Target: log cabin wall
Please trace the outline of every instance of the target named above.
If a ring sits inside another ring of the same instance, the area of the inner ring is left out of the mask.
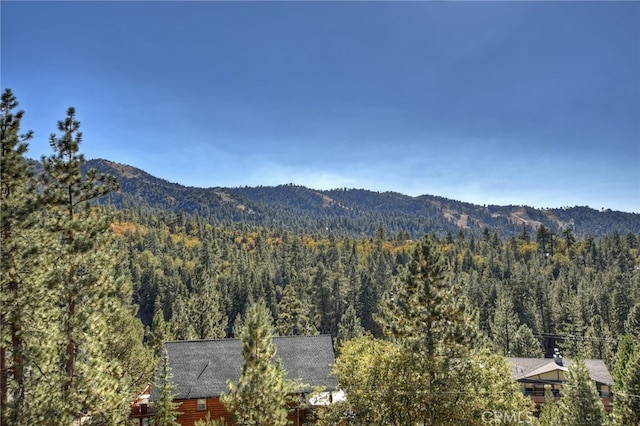
[[[206,408],[203,409],[202,400],[193,399],[185,400],[179,400],[175,401],[181,404],[178,409],[182,413],[177,420],[181,426],[194,426],[196,421],[205,420],[208,412],[212,421],[223,416],[227,425],[235,425],[231,420],[231,414],[223,405],[218,398],[206,398]],[[292,409],[288,417],[293,426],[299,426],[308,420],[308,410]],[[198,405],[200,400],[200,408]]]
[[[181,426],[193,426],[197,420],[205,420],[208,411],[212,420],[224,416],[228,423],[231,415],[219,400],[218,398],[206,398],[206,408],[203,410],[198,408],[198,399],[181,400],[175,401],[180,403],[178,410],[183,413],[177,419]]]

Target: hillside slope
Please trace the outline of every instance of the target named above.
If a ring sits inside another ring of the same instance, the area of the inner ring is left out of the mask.
[[[118,207],[159,209],[177,213],[197,214],[221,223],[247,223],[264,226],[333,234],[371,236],[381,227],[390,235],[403,234],[414,238],[429,233],[444,235],[449,232],[455,235],[461,230],[473,235],[479,235],[485,227],[505,238],[521,233],[525,226],[531,231],[542,225],[557,233],[570,227],[577,236],[586,235],[602,236],[616,232],[623,234],[630,232],[640,233],[640,214],[597,210],[586,207],[575,207],[559,209],[536,209],[525,206],[481,206],[430,195],[414,197],[392,192],[377,192],[361,189],[315,190],[292,184],[271,187],[267,186],[231,188],[200,188],[188,187],[157,178],[139,169],[105,160],[90,160],[87,166],[118,177],[122,188],[121,192],[110,196],[108,201]]]

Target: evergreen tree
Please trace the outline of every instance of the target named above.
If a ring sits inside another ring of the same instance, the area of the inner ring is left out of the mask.
[[[494,342],[500,349],[503,355],[507,355],[513,352],[514,341],[519,325],[519,321],[514,309],[512,297],[508,294],[500,293],[496,302],[496,307],[492,324],[492,337]]]
[[[334,309],[336,302],[332,288],[331,282],[332,278],[332,273],[326,269],[321,262],[316,269],[312,282],[314,307],[314,315],[316,319],[316,324],[319,331],[324,334],[335,334],[334,325],[335,319],[337,314]]]
[[[616,383],[621,383],[624,381],[624,377],[626,366],[629,361],[633,356],[634,353],[637,349],[638,344],[632,335],[628,334],[624,335],[619,343],[618,348],[616,355],[617,360],[615,368],[614,381]]]
[[[558,325],[558,334],[563,335],[562,340],[558,342],[558,346],[565,357],[579,357],[585,353],[586,342],[582,339],[585,332],[584,310],[578,296],[573,292],[567,299],[564,304],[558,303],[554,306],[561,311],[555,321]],[[559,295],[554,296],[559,297]]]
[[[361,276],[360,290],[358,297],[358,313],[362,320],[362,323],[365,329],[370,331],[376,336],[380,335],[379,330],[379,325],[376,323],[375,318],[378,314],[379,306],[380,292],[373,282],[370,273],[364,272]]]
[[[41,266],[43,248],[46,243],[46,236],[37,225],[37,217],[33,214],[41,202],[36,195],[34,179],[24,156],[28,148],[28,142],[32,137],[32,132],[21,134],[20,124],[25,111],[14,111],[18,106],[17,99],[9,88],[2,93],[0,109],[0,257],[1,274],[0,287],[0,388],[1,424],[23,425],[38,421],[28,415],[28,400],[33,406],[33,389],[42,378],[37,376],[35,366],[41,359],[40,342],[47,339],[46,320],[46,310],[42,308],[46,294],[40,275],[35,273],[37,266]]]
[[[588,359],[598,359],[605,360],[606,364],[611,366],[613,359],[613,345],[615,342],[611,335],[611,333],[600,315],[596,314],[591,317],[590,323],[585,332],[584,336],[586,340],[585,348],[583,356]]]
[[[596,389],[595,384],[591,379],[587,368],[583,360],[579,358],[574,360],[566,373],[566,382],[564,383],[562,392],[563,396],[559,404],[559,415],[561,420],[561,424],[568,426],[595,426],[608,424],[608,418],[601,399]]]
[[[57,316],[56,321],[49,325],[52,335],[47,344],[55,366],[59,366],[45,373],[52,388],[48,389],[48,414],[62,424],[69,424],[101,406],[111,407],[120,406],[132,395],[132,390],[119,381],[124,376],[123,365],[107,355],[107,351],[121,336],[110,320],[117,312],[129,310],[130,287],[127,277],[117,271],[117,249],[110,229],[111,221],[105,210],[93,207],[91,202],[117,189],[117,181],[112,176],[102,175],[93,169],[84,174],[81,169],[86,159],[78,152],[83,137],[73,108],[68,108],[66,119],[58,122],[59,137],[52,133],[49,144],[54,152],[50,157],[43,157],[44,172],[43,177],[44,194],[47,204],[45,223],[51,233],[57,237],[48,249],[55,258],[47,272],[50,307]]]
[[[391,424],[464,424],[470,422],[480,414],[476,411],[478,404],[466,405],[469,401],[459,395],[468,391],[481,383],[488,386],[490,381],[495,381],[495,377],[487,381],[479,380],[483,363],[461,362],[471,357],[470,345],[476,338],[476,331],[458,288],[452,285],[447,278],[447,265],[434,243],[427,236],[417,244],[410,262],[402,268],[393,286],[393,293],[386,296],[382,314],[379,319],[387,335],[397,347],[401,358],[397,365],[394,360],[393,369],[397,369],[401,376],[396,380],[393,391],[408,398],[396,406],[383,405],[388,412],[403,411],[403,418]],[[523,398],[515,388],[515,392],[507,391],[510,396],[503,400],[518,406],[525,401],[515,402],[514,398]],[[461,388],[458,392],[450,392],[452,385]]]
[[[110,230],[111,220],[105,209],[91,207],[90,202],[118,187],[115,178],[99,175],[94,169],[83,176],[81,169],[85,157],[78,153],[81,137],[74,109],[69,109],[67,119],[58,123],[62,137],[51,136],[50,142],[55,154],[43,159],[44,173],[40,186],[42,196],[35,191],[37,181],[30,173],[28,163],[23,157],[31,134],[19,135],[21,112],[12,113],[18,103],[9,89],[2,97],[0,130],[2,134],[1,192],[2,200],[2,272],[0,314],[2,328],[0,344],[2,424],[32,424],[68,425],[89,414],[93,423],[120,423],[129,416],[130,401],[148,377],[149,354],[142,344],[142,327],[130,302],[129,283]]]
[[[159,303],[157,303],[155,311],[152,320],[151,326],[147,333],[148,344],[157,356],[161,356],[164,346],[170,334],[169,326],[165,320],[164,315]]]
[[[388,336],[393,340],[401,343],[413,352],[419,352],[426,357],[454,358],[464,352],[475,335],[469,314],[466,310],[465,301],[457,287],[452,285],[447,279],[447,266],[444,259],[433,242],[427,236],[417,244],[410,262],[407,266],[402,268],[394,283],[392,293],[388,294],[383,305],[383,312],[378,318]]]
[[[514,335],[511,355],[517,357],[526,357],[539,358],[543,356],[543,349],[538,338],[535,337],[531,329],[525,324],[521,324]]]
[[[614,280],[612,284],[615,285],[611,298],[611,323],[610,327],[614,335],[615,336],[619,336],[625,333],[625,324],[630,310],[628,297],[625,293],[621,285]]]
[[[140,320],[135,317],[135,310],[129,309],[115,309],[114,311],[105,313],[106,321],[110,324],[109,331],[109,343],[102,354],[105,364],[110,366],[111,374],[118,375],[118,388],[122,389],[117,394],[115,398],[104,398],[102,405],[91,410],[91,417],[92,423],[113,425],[120,424],[130,416],[131,404],[132,399],[145,387],[154,373],[157,360],[153,348],[143,345],[144,335],[144,328]]]
[[[195,322],[192,320],[197,316],[194,308],[197,308],[197,300],[195,300],[189,295],[178,295],[175,299],[172,305],[172,311],[173,315],[171,319],[171,324],[172,336],[177,340],[195,340],[199,337],[195,327]]]
[[[640,345],[636,344],[631,335],[625,335],[621,341],[617,356],[618,360],[616,367],[615,376],[614,421],[618,426],[640,424]]]
[[[240,334],[243,346],[242,354],[244,361],[240,378],[237,384],[228,381],[229,394],[223,394],[220,398],[223,403],[234,416],[238,424],[245,425],[270,425],[275,426],[288,424],[287,415],[287,407],[288,395],[292,388],[285,378],[285,373],[280,361],[276,357],[276,347],[272,341],[271,318],[267,308],[263,301],[248,306]]]
[[[276,323],[276,329],[279,335],[285,336],[298,335],[313,335],[318,334],[317,328],[313,324],[312,320],[309,317],[310,308],[309,304],[304,302],[301,295],[299,295],[294,284],[290,283],[284,289],[282,298],[278,305],[278,317]]]
[[[575,245],[576,241],[575,237],[571,228],[567,228],[561,232],[564,239],[568,254],[572,257],[573,251],[573,246]]]
[[[545,385],[545,395],[544,404],[541,406],[539,418],[539,422],[540,426],[557,426],[560,422],[558,408],[558,404],[555,400],[555,398],[550,387],[546,387],[549,385]]]
[[[625,323],[625,333],[633,336],[640,341],[640,302],[638,302],[630,310]]]
[[[222,298],[216,282],[205,274],[199,282],[197,287],[194,289],[195,294],[192,299],[192,303],[197,304],[199,308],[193,309],[196,321],[195,327],[197,335],[201,339],[207,339],[224,338],[226,335],[226,330],[228,322],[222,301]]]
[[[361,324],[361,320],[357,315],[355,308],[353,306],[349,306],[346,310],[340,321],[336,338],[335,345],[338,351],[343,343],[354,338],[364,336],[365,331]]]
[[[156,411],[152,422],[153,426],[180,426],[177,420],[178,416],[183,413],[178,411],[180,404],[173,402],[174,396],[174,386],[172,382],[172,377],[168,354],[165,349],[165,352],[162,361],[162,367],[159,376],[153,386],[159,391],[159,399],[152,404]]]
[[[359,308],[358,313],[366,330],[371,331],[375,337],[383,334],[376,318],[380,312],[380,307],[384,293],[389,290],[389,286],[392,276],[390,262],[383,250],[380,229],[379,227],[378,233],[373,250],[367,258],[367,263],[361,275],[361,280],[359,300]]]

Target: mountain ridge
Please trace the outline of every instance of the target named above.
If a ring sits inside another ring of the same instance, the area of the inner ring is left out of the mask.
[[[176,213],[197,214],[216,221],[227,223],[249,223],[265,226],[354,235],[374,235],[380,227],[390,234],[403,233],[415,238],[428,233],[441,234],[463,232],[478,234],[487,228],[503,237],[514,236],[523,233],[523,227],[534,230],[542,225],[557,233],[569,228],[577,235],[605,235],[614,232],[625,234],[629,232],[640,233],[640,214],[608,210],[596,210],[586,206],[539,209],[523,205],[479,205],[432,195],[411,196],[392,191],[378,192],[365,189],[343,188],[328,190],[317,190],[290,183],[276,186],[213,187],[203,188],[182,185],[159,178],[135,167],[103,159],[88,160],[86,167],[117,176],[122,188],[120,192],[109,196],[109,202],[118,207],[142,207],[166,210]]]

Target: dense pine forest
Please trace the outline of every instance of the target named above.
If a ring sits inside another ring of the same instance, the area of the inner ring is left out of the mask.
[[[276,330],[282,334],[317,332],[337,335],[345,313],[351,308],[366,330],[379,337],[380,331],[375,320],[383,295],[390,290],[393,278],[410,259],[415,242],[400,236],[387,235],[382,227],[374,238],[342,238],[249,227],[240,225],[230,228],[215,226],[198,217],[136,211],[119,211],[113,228],[129,258],[129,269],[134,287],[134,302],[140,307],[139,315],[152,337],[160,341],[158,332],[171,339],[213,338],[231,336],[235,319],[252,300],[266,300],[276,323]],[[570,230],[553,240],[545,227],[531,233],[524,229],[521,235],[504,241],[487,229],[481,238],[466,238],[463,233],[431,238],[448,261],[452,283],[459,285],[476,313],[479,328],[495,342],[501,353],[517,356],[549,356],[555,346],[561,348],[566,355],[605,359],[612,366],[617,340],[627,331],[632,331],[640,318],[639,235],[631,234],[576,240]]]
[[[463,371],[442,360],[439,349],[447,347],[447,360],[467,358],[476,361],[457,380],[469,394],[473,386],[500,386],[512,393],[502,409],[528,410],[506,383],[476,367],[499,356],[548,357],[558,347],[566,357],[603,359],[631,400],[620,397],[618,423],[637,415],[637,406],[640,364],[640,236],[638,215],[574,208],[571,219],[561,208],[550,214],[523,208],[528,220],[514,221],[498,207],[479,207],[456,202],[454,218],[441,215],[451,200],[430,198],[428,205],[439,204],[438,214],[399,194],[374,194],[360,190],[313,191],[291,185],[261,191],[257,188],[214,189],[223,201],[203,207],[211,193],[200,192],[202,202],[177,210],[181,200],[157,189],[155,203],[134,201],[134,181],[123,179],[123,165],[117,179],[105,169],[105,161],[87,162],[80,152],[82,137],[73,107],[49,141],[53,152],[35,167],[26,157],[30,133],[21,130],[16,97],[7,89],[2,97],[2,258],[1,351],[3,424],[70,424],[82,417],[93,424],[123,424],[132,398],[152,379],[165,341],[236,337],[249,306],[264,303],[274,335],[331,334],[336,342],[338,376],[353,395],[354,424],[481,424],[466,417],[448,417],[459,400],[433,402],[425,393],[423,407],[414,409],[408,399],[397,400],[407,417],[391,418],[356,405],[374,394],[358,396],[355,381],[367,383],[362,359],[380,357],[394,372],[402,365],[404,379],[390,379],[420,387],[410,380],[413,366],[434,379],[447,371]],[[435,341],[425,345],[410,324],[427,322]],[[375,210],[354,209],[356,200],[386,200]],[[351,421],[332,412],[320,421]],[[423,311],[411,309],[423,304],[432,308],[425,320]],[[478,209],[474,224],[459,222]],[[304,206],[319,203],[315,217]],[[424,406],[433,407],[429,418],[424,416]],[[434,317],[449,325],[430,325]],[[618,356],[623,345],[625,358]]]

